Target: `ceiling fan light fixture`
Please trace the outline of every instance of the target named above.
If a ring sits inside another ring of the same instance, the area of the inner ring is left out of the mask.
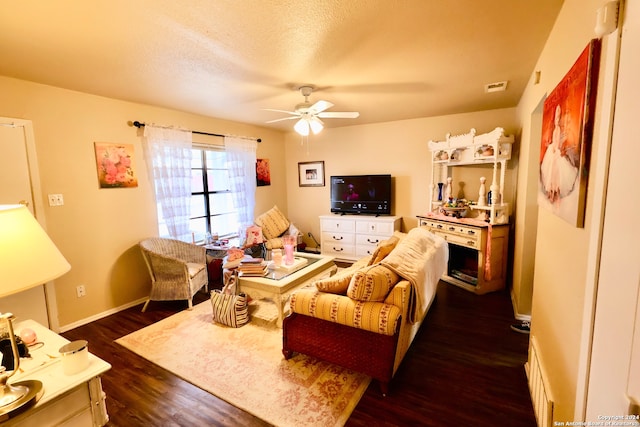
[[[311,116],[309,120],[309,125],[311,129],[311,130],[314,134],[318,134],[321,130],[322,131],[324,126],[322,121],[315,116]]]
[[[299,121],[298,120],[294,126],[294,130],[299,134],[303,136],[307,136],[309,135],[310,127],[308,121],[303,117]]]
[[[359,112],[338,112],[326,111],[334,106],[331,102],[323,100],[316,101],[315,103],[311,104],[308,99],[315,87],[312,85],[304,85],[297,88],[306,100],[302,103],[297,104],[294,111],[271,109],[265,109],[268,111],[272,111],[284,113],[291,116],[268,121],[267,123],[273,123],[287,120],[298,119],[294,126],[294,130],[302,136],[307,136],[312,132],[316,135],[324,129],[324,124],[321,118],[333,119],[334,118],[355,118],[359,117]]]

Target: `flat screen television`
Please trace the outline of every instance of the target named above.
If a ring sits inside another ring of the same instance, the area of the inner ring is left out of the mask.
[[[331,176],[330,181],[331,203],[331,212],[335,213],[348,214],[390,215],[392,208],[392,188],[391,175],[387,174],[381,174],[379,175],[349,175]]]

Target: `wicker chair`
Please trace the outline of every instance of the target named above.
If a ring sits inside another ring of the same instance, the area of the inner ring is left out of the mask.
[[[144,258],[150,274],[152,284],[150,294],[141,311],[145,311],[150,301],[181,300],[188,300],[188,309],[192,309],[192,297],[204,286],[207,292],[208,277],[206,265],[206,248],[176,240],[164,238],[148,238],[139,243]]]

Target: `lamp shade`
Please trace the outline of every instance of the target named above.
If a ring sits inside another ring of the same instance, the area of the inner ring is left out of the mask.
[[[70,265],[25,205],[0,205],[0,298],[43,284],[60,276],[70,270]]]

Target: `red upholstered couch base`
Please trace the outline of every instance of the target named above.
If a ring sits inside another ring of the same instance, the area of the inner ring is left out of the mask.
[[[294,352],[305,354],[370,376],[378,380],[383,394],[388,393],[388,385],[393,375],[393,371],[398,335],[390,336],[375,333],[296,313],[292,313],[283,320],[283,353],[286,359],[292,358]]]

